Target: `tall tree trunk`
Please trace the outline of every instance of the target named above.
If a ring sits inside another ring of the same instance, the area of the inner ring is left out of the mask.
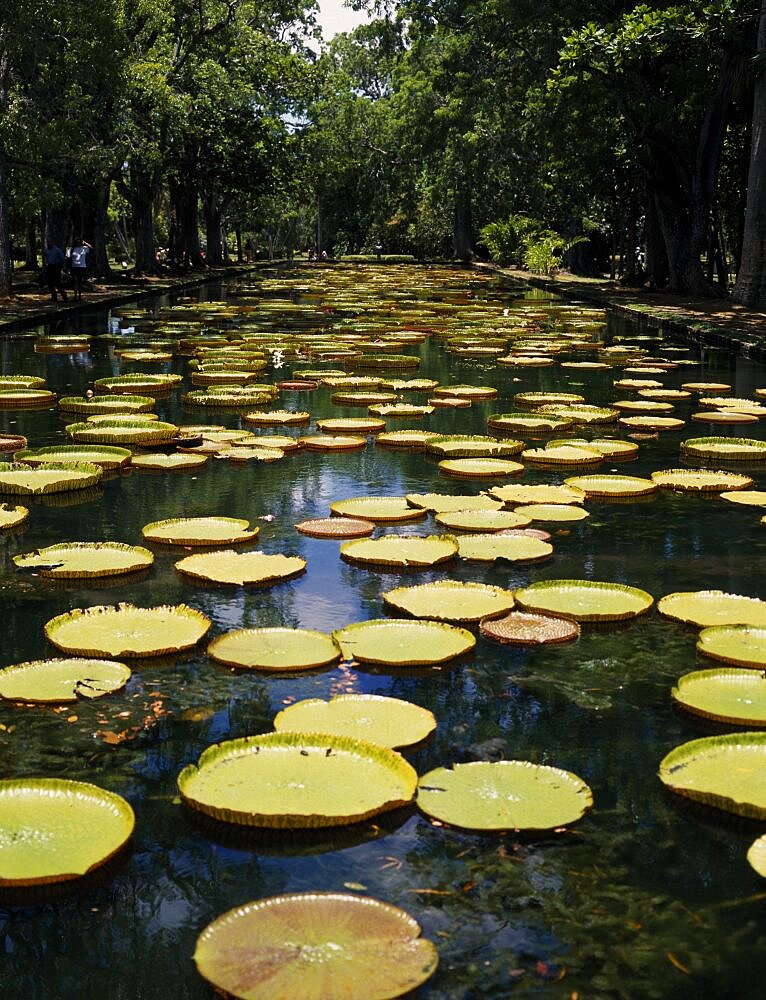
[[[238,265],[243,263],[243,248],[240,228],[238,224],[235,229],[235,238],[237,261]]]
[[[7,169],[3,153],[0,150],[0,297],[11,296],[13,283],[13,270],[9,223],[9,203],[7,185]]]
[[[660,230],[654,196],[649,192],[646,209],[644,238],[646,254],[645,266],[647,278],[650,288],[661,289],[667,285],[669,272],[667,255],[663,238]]]
[[[458,193],[455,200],[453,222],[453,252],[455,257],[462,260],[471,260],[474,250],[470,186],[464,186]]]
[[[152,172],[132,163],[130,173],[130,185],[128,193],[131,206],[135,245],[135,266],[134,270],[136,274],[158,274],[159,269],[156,259],[154,228],[154,204],[155,184]]]
[[[206,257],[207,263],[212,266],[220,266],[223,262],[222,233],[222,207],[220,201],[213,195],[203,195],[202,202],[207,244]]]
[[[30,218],[27,223],[26,231],[25,252],[25,258],[24,267],[28,270],[38,271],[39,267],[38,254],[37,229],[37,223],[34,218]]]
[[[742,253],[733,297],[736,302],[752,308],[766,308],[766,186],[764,182],[766,175],[766,71],[759,62],[755,86],[751,137],[751,147]],[[766,0],[761,0],[757,42],[757,50],[761,59],[766,58]]]
[[[97,178],[92,186],[83,192],[81,219],[81,235],[94,247],[89,257],[88,264],[92,274],[96,277],[108,277],[112,273],[108,258],[107,245],[108,209],[111,191],[111,175],[107,173]]]

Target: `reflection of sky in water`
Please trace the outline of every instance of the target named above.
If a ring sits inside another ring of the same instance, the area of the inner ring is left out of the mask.
[[[708,931],[679,916],[676,931],[652,929],[650,896],[672,917],[676,899],[693,910],[756,892],[743,860],[748,836],[682,814],[665,799],[654,777],[658,760],[671,747],[702,732],[672,711],[667,692],[678,674],[695,668],[694,631],[653,614],[611,630],[587,629],[575,644],[524,650],[480,641],[471,657],[437,668],[392,670],[365,664],[281,675],[231,670],[208,661],[203,647],[174,661],[137,664],[126,691],[66,713],[0,707],[0,723],[17,728],[0,736],[6,775],[46,774],[84,778],[126,795],[137,810],[135,852],[107,884],[42,908],[0,909],[1,983],[12,982],[18,997],[96,997],[120,986],[126,999],[207,998],[190,960],[197,932],[216,915],[249,899],[289,890],[340,889],[348,882],[411,911],[439,943],[443,967],[423,997],[509,996],[508,969],[526,968],[526,983],[549,988],[535,977],[535,962],[570,946],[566,989],[588,995],[578,963],[578,926],[593,926],[607,943],[626,932],[621,904],[641,888],[642,953],[659,955],[652,981],[662,990],[670,973],[667,951],[690,963],[696,956],[725,955],[727,974],[711,971],[709,980],[731,995],[749,996],[747,975],[763,978],[763,950],[748,938],[748,963],[726,944],[729,929],[753,917],[748,909],[706,916]],[[186,601],[212,618],[211,638],[234,628],[284,625],[328,631],[385,614],[380,593],[393,587],[439,579],[478,580],[514,589],[536,580],[585,577],[637,585],[658,597],[673,590],[712,588],[765,597],[766,539],[757,511],[666,491],[637,503],[591,502],[589,520],[553,528],[554,558],[535,566],[457,562],[403,575],[343,563],[338,541],[307,538],[292,528],[301,519],[328,516],[331,501],[359,495],[416,492],[479,493],[487,484],[445,477],[425,454],[371,446],[360,452],[289,455],[282,463],[237,467],[212,460],[198,475],[124,476],[104,483],[102,496],[68,508],[35,504],[24,534],[0,537],[4,664],[51,654],[41,637],[45,621],[68,608],[124,600],[146,605]],[[516,757],[557,764],[581,774],[594,788],[597,810],[572,838],[550,839],[515,852],[513,841],[480,837],[441,829],[414,815],[305,839],[285,832],[244,842],[202,829],[175,799],[177,772],[213,742],[269,730],[274,713],[295,700],[355,691],[404,697],[436,713],[435,737],[408,755],[419,773],[452,761]],[[62,589],[12,572],[11,556],[61,539],[140,542],[142,524],[172,516],[207,514],[261,518],[257,550],[301,555],[308,563],[305,575],[269,588],[208,588],[179,578],[173,564],[187,552],[156,549],[156,565],[147,580],[125,580],[119,588],[71,584]],[[514,393],[583,385],[589,403],[614,400],[613,372],[552,369],[513,370],[449,355],[434,341],[423,345],[421,375],[497,386],[498,400],[394,425],[482,435],[488,413],[512,411]],[[89,355],[32,355],[28,339],[0,340],[0,372],[42,374],[56,392],[77,395],[96,377],[139,370],[96,340]],[[738,396],[766,384],[764,369],[715,354],[702,367],[677,369],[662,380],[670,388],[692,379],[730,382]],[[640,458],[617,469],[632,476],[679,465],[679,441],[708,434],[703,425],[693,425],[642,443]],[[34,445],[64,443],[63,423],[55,413],[0,410],[0,430],[29,435]],[[184,410],[176,395],[158,401],[157,413],[180,422],[241,425],[238,414]],[[310,409],[314,418],[363,412],[330,405],[327,391],[286,396],[285,406]],[[106,316],[69,318],[59,333],[105,331]],[[440,531],[431,517],[422,521],[381,527],[376,533],[426,534]],[[138,731],[113,750],[93,733],[132,727]],[[528,470],[523,482],[561,482],[566,474]],[[497,316],[518,301],[495,291]],[[153,721],[150,705],[157,700],[169,713]],[[571,910],[568,924],[557,919],[556,902]],[[121,306],[127,323],[141,330],[141,320]],[[687,418],[694,402],[679,402],[676,412]],[[533,293],[527,301],[544,306],[550,297]],[[611,910],[618,926],[598,929]],[[296,436],[315,432],[311,426],[286,430]],[[612,321],[612,333],[626,333],[621,321]],[[764,436],[760,424],[746,436]],[[753,469],[760,489],[764,471]]]

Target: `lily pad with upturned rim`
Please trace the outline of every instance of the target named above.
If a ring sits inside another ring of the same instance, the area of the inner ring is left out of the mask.
[[[565,485],[581,490],[589,497],[605,498],[616,497],[634,497],[647,495],[656,491],[659,487],[652,480],[639,477],[607,474],[594,475],[571,477],[565,480]]]
[[[606,458],[615,461],[635,458],[639,451],[639,447],[636,443],[617,439],[601,438],[596,438],[591,440],[579,439],[561,439],[551,440],[546,447],[551,448],[563,445],[582,447],[600,452]]]
[[[460,558],[466,560],[486,562],[502,559],[510,562],[527,563],[545,560],[553,554],[553,547],[549,543],[527,535],[509,535],[497,533],[465,534],[457,538]]]
[[[425,568],[441,564],[454,558],[458,551],[458,544],[455,538],[449,535],[432,535],[428,536],[398,535],[382,535],[376,539],[360,539],[340,544],[340,554],[343,559],[356,563],[407,568]]]
[[[152,453],[133,456],[131,463],[132,467],[149,472],[176,472],[199,468],[205,465],[208,460],[207,455],[199,455],[184,453]]]
[[[766,491],[745,489],[743,490],[725,491],[720,494],[721,499],[744,506],[766,506]]]
[[[448,475],[465,478],[501,478],[518,474],[524,471],[524,467],[521,463],[497,458],[489,457],[485,458],[473,458],[447,459],[440,461],[438,465],[441,472]]]
[[[521,458],[526,462],[535,465],[568,467],[569,466],[597,466],[605,462],[605,456],[599,451],[583,446],[574,446],[567,444],[559,444],[557,445],[549,445],[545,448],[529,449],[522,451]]]
[[[237,518],[217,516],[208,517],[174,518],[149,523],[142,528],[142,533],[145,540],[168,545],[207,546],[223,544],[227,545],[255,540],[259,533],[260,528],[250,526],[249,520]]]
[[[131,676],[131,670],[124,664],[111,660],[76,658],[52,658],[47,660],[27,661],[0,669],[0,698],[12,701],[30,703],[63,703],[76,701],[80,698],[95,699],[112,693],[124,687]]]
[[[390,607],[416,617],[443,621],[476,622],[487,616],[502,614],[511,610],[515,603],[512,592],[490,584],[445,580],[409,587],[399,587],[381,594],[385,603]]]
[[[541,484],[539,485],[510,485],[490,488],[489,492],[492,497],[509,504],[516,505],[539,504],[582,504],[586,498],[585,492],[565,485],[555,485]]]
[[[74,542],[70,543],[59,543],[13,557],[13,561],[17,569],[36,569],[40,576],[55,579],[76,579],[99,578],[132,573],[150,567],[154,561],[154,555],[146,548],[115,542]]]
[[[527,646],[562,643],[576,639],[580,634],[580,627],[577,622],[564,618],[518,611],[514,611],[501,618],[484,618],[480,623],[480,632],[484,638],[504,644]]]
[[[333,632],[333,636],[340,644],[344,657],[361,661],[399,666],[444,663],[474,649],[476,638],[467,630],[438,621],[418,620],[373,619],[368,621],[355,623]]]
[[[294,671],[315,669],[336,662],[341,656],[340,648],[333,638],[325,633],[313,630],[272,627],[233,630],[215,639],[208,647],[208,655],[218,662],[241,669],[250,669],[266,671]]]
[[[393,749],[415,745],[428,737],[436,727],[436,720],[432,712],[402,699],[370,694],[345,694],[332,697],[327,701],[320,699],[309,699],[300,701],[279,712],[274,719],[275,731],[317,732],[360,739]]]
[[[710,471],[702,469],[668,469],[650,473],[651,480],[660,487],[686,492],[723,492],[729,490],[744,490],[753,485],[754,481],[751,477],[723,471]]]
[[[650,594],[637,588],[615,583],[587,580],[546,580],[532,584],[515,592],[516,601],[525,610],[556,615],[580,622],[604,622],[628,619],[647,612],[654,602]]]
[[[680,450],[683,455],[701,458],[712,458],[728,461],[766,461],[766,441],[747,438],[705,437],[689,439],[681,443]]]
[[[581,507],[571,504],[531,504],[529,505],[522,505],[514,508],[514,513],[527,517],[532,521],[554,522],[563,523],[580,521],[589,517],[589,513]]]
[[[518,454],[524,447],[524,442],[509,440],[501,441],[487,436],[473,435],[435,435],[426,442],[426,449],[428,453],[445,457],[462,458],[505,457]]]
[[[368,537],[375,531],[376,524],[370,521],[359,518],[353,518],[345,517],[335,517],[311,519],[299,523],[295,525],[296,530],[309,537],[319,538],[348,539]]]
[[[130,463],[132,454],[129,449],[112,446],[83,444],[73,446],[69,445],[53,446],[36,449],[25,449],[16,453],[15,460],[33,466],[55,463],[59,465],[80,464],[98,465],[103,469],[113,469],[123,467]]]
[[[766,627],[736,625],[715,625],[704,628],[698,637],[697,644],[697,651],[711,658],[727,663],[752,669],[766,670]]]
[[[675,592],[661,598],[657,604],[657,610],[663,615],[674,620],[702,627],[721,625],[750,625],[758,627],[766,627],[766,601],[755,598],[727,593],[719,590],[705,590],[707,591]]]
[[[766,878],[766,833],[753,842],[747,852],[747,859],[752,868],[762,877]]]
[[[190,764],[178,776],[178,789],[187,805],[221,821],[250,826],[283,829],[305,829],[357,823],[385,811],[407,805],[413,798],[417,777],[414,768],[395,751],[361,740],[324,734],[277,732],[226,741],[207,748],[201,755],[198,765]]]
[[[75,879],[102,865],[117,853],[131,837],[135,823],[134,811],[121,796],[88,783],[54,778],[0,779],[0,886],[8,887],[47,884]]]
[[[424,511],[414,508],[408,503],[406,498],[401,496],[367,496],[350,498],[332,502],[329,507],[333,514],[346,518],[358,518],[376,523],[391,523],[416,520],[424,515]]]
[[[304,893],[273,897],[252,902],[222,915],[210,924],[198,938],[194,956],[199,973],[219,991],[242,1000],[283,1000],[294,997],[304,1000],[327,1000],[330,996],[356,1000],[384,1000],[409,994],[431,976],[438,965],[438,954],[432,942],[420,937],[421,928],[406,912],[372,898],[336,893]]]
[[[743,817],[763,821],[766,817],[766,732],[743,732],[692,740],[675,748],[663,758],[659,766],[659,777],[666,787],[680,795]]]
[[[19,463],[0,463],[0,494],[33,495],[45,495],[89,488],[98,484],[102,475],[102,469],[98,466],[87,463],[72,465],[64,463],[49,463],[34,467]]]
[[[465,495],[449,495],[437,493],[420,494],[415,492],[406,495],[407,502],[411,507],[426,511],[437,513],[466,510],[502,510],[503,503],[485,494],[471,496]]]
[[[474,532],[493,532],[515,528],[525,528],[533,522],[531,518],[517,511],[497,510],[461,510],[459,511],[439,513],[435,515],[435,521],[447,529]]]
[[[417,806],[426,814],[439,820],[464,829],[547,831],[576,822],[589,810],[593,803],[592,792],[585,782],[573,773],[554,767],[518,760],[493,762],[482,761],[437,768],[422,776],[418,784]]]
[[[0,503],[0,533],[17,527],[24,523],[29,517],[29,509],[23,506]]]
[[[689,712],[715,721],[743,726],[766,726],[766,674],[752,669],[720,667],[693,672],[680,677],[671,694],[673,701]]]
[[[204,637],[211,625],[210,620],[200,612],[185,605],[168,605],[146,608],[123,603],[116,605],[78,608],[52,618],[45,626],[45,635],[54,646],[68,653],[86,657],[143,657],[169,655],[192,648]]]
[[[241,552],[231,549],[190,555],[175,563],[176,570],[185,576],[206,582],[240,586],[246,585],[269,586],[288,580],[304,572],[306,568],[306,560],[300,557],[260,552]]]

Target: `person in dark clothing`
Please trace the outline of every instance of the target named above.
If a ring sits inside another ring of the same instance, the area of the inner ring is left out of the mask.
[[[62,275],[62,269],[66,258],[61,248],[49,237],[46,241],[46,247],[43,254],[46,272],[46,279],[52,302],[57,302],[57,292],[61,293],[62,302],[67,300],[67,295],[63,286]]]

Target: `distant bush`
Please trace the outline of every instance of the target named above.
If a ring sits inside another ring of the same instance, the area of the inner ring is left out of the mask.
[[[567,240],[538,220],[527,215],[512,215],[506,220],[491,223],[481,229],[480,235],[488,250],[491,260],[502,265],[522,265],[534,273],[550,275],[560,266],[565,253],[577,244],[588,241],[588,236],[580,236]]]

